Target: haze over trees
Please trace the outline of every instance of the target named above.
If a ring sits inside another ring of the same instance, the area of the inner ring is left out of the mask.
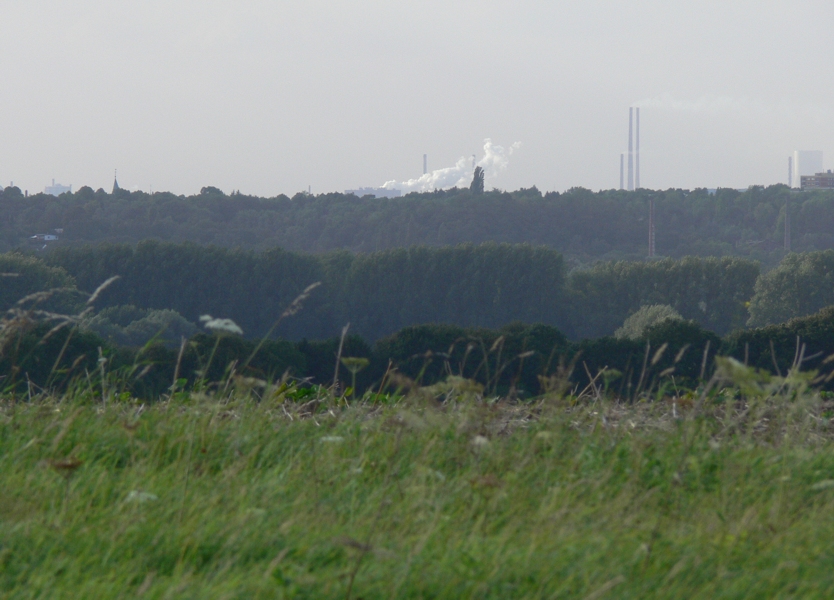
[[[119,190],[112,194],[86,187],[57,197],[41,194],[25,197],[18,188],[7,188],[0,193],[0,209],[5,217],[0,225],[0,251],[29,246],[29,236],[63,229],[57,246],[104,242],[133,243],[149,239],[264,250],[276,247],[315,254],[341,249],[357,252],[372,252],[407,246],[438,246],[488,242],[527,243],[547,246],[563,253],[569,266],[614,259],[644,260],[647,253],[648,202],[655,200],[657,252],[676,259],[686,256],[739,256],[775,265],[783,256],[785,206],[790,206],[793,251],[834,249],[834,192],[792,192],[785,186],[753,187],[745,192],[720,188],[713,196],[706,189],[626,192],[615,190],[595,192],[577,187],[564,193],[542,193],[535,188],[506,192],[493,190],[478,194],[469,189],[453,189],[389,199],[337,194],[254,197],[207,187],[193,197]]]
[[[145,378],[146,391],[170,386],[175,352],[184,337],[194,342],[181,358],[185,369],[194,371],[205,357],[219,351],[211,376],[222,377],[226,367],[252,350],[255,339],[273,332],[262,356],[248,367],[263,377],[277,376],[287,370],[323,383],[331,376],[340,330],[351,323],[345,349],[372,365],[358,380],[363,386],[377,380],[391,360],[406,375],[440,381],[455,363],[461,374],[504,389],[534,393],[552,361],[580,358],[590,373],[607,367],[621,373],[621,385],[636,386],[648,346],[670,349],[651,364],[654,371],[675,368],[680,382],[696,382],[717,351],[762,364],[769,335],[779,342],[771,359],[782,365],[797,348],[794,331],[803,331],[815,348],[827,349],[825,310],[810,321],[745,332],[744,327],[783,323],[834,303],[834,249],[786,255],[781,247],[786,206],[791,212],[795,247],[829,244],[828,232],[807,233],[826,219],[834,194],[798,193],[777,186],[738,191],[599,192],[576,189],[564,194],[541,194],[535,189],[514,192],[453,190],[386,200],[342,195],[252,198],[207,187],[197,197],[83,190],[73,194],[25,197],[8,187],[0,198],[12,217],[1,225],[0,240],[14,240],[25,223],[37,223],[36,231],[65,230],[57,245],[0,255],[2,309],[14,308],[20,298],[35,294],[17,308],[75,314],[85,309],[87,295],[109,277],[119,276],[95,301],[95,310],[78,322],[85,336],[49,334],[50,346],[57,354],[29,367],[33,376],[51,365],[62,365],[64,375],[96,364],[90,350],[109,343],[115,361],[129,369],[135,349],[147,347],[159,379]],[[652,197],[667,226],[667,247],[695,255],[645,260],[643,211]],[[201,315],[232,319],[245,333],[215,346],[215,337],[198,332]],[[274,324],[303,289],[317,281],[321,284],[293,317]],[[501,357],[488,355],[503,352],[510,363],[523,355],[516,372],[497,375]],[[31,346],[30,357],[42,357],[35,333],[25,333],[20,348]],[[476,364],[466,366],[473,348],[480,348],[485,372]],[[61,354],[63,345],[84,355],[77,365]],[[574,381],[585,386],[583,371],[574,372]],[[603,260],[599,257],[626,257],[640,260]],[[510,243],[519,238],[542,243]],[[424,356],[445,357],[424,363]]]

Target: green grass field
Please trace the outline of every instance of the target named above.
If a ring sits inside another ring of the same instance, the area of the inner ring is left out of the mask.
[[[438,389],[416,389],[385,404],[353,403],[329,396],[291,402],[284,387],[268,388],[255,396],[246,389],[184,394],[145,407],[124,399],[103,405],[101,397],[76,391],[63,398],[39,397],[23,403],[4,400],[0,414],[0,596],[7,598],[796,598],[830,597],[834,586],[834,451],[826,403],[797,375],[770,382],[737,365],[725,365],[723,376],[701,393],[623,405],[608,400],[597,390],[583,398],[553,394],[524,405],[482,399],[463,383],[453,381],[441,397]]]

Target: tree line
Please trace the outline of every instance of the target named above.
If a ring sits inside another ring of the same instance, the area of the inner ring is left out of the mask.
[[[119,245],[59,249],[38,258],[18,253],[0,254],[0,299],[8,313],[0,332],[3,343],[0,365],[4,383],[21,380],[45,386],[95,371],[101,346],[110,366],[146,373],[137,384],[144,395],[166,388],[178,368],[193,382],[196,372],[217,381],[233,361],[258,378],[280,377],[286,371],[323,385],[332,378],[342,325],[351,322],[342,356],[368,359],[357,383],[366,386],[376,383],[390,364],[409,377],[435,383],[452,373],[479,381],[485,386],[522,395],[536,393],[557,368],[569,365],[575,385],[593,385],[595,375],[605,370],[611,386],[617,379],[620,393],[631,394],[642,386],[647,375],[673,369],[680,384],[699,382],[717,352],[773,372],[786,372],[797,360],[808,368],[824,370],[834,349],[834,286],[830,286],[834,251],[788,255],[778,267],[760,276],[756,262],[735,258],[690,258],[639,263],[616,261],[568,272],[559,253],[545,247],[499,244],[400,249],[363,255],[338,252],[311,256],[279,250],[262,252],[143,241],[137,246]],[[246,335],[217,337],[197,332],[201,315],[234,319]],[[61,328],[36,323],[63,315],[85,314]],[[88,296],[112,275],[121,277],[99,293],[91,306]],[[321,282],[298,307],[292,302],[314,282]],[[192,340],[175,362],[182,338]],[[260,337],[275,334],[255,352]]]
[[[557,327],[573,340],[611,335],[629,315],[646,304],[668,304],[685,317],[721,334],[743,326],[748,318],[747,307],[759,274],[758,263],[741,258],[691,258],[640,262],[617,261],[568,272],[562,254],[547,247],[490,243],[437,248],[427,247],[400,248],[366,254],[353,254],[342,251],[316,255],[293,253],[279,248],[263,252],[148,241],[135,245],[110,245],[58,248],[43,256],[48,265],[65,270],[82,290],[90,292],[109,277],[120,277],[99,296],[99,308],[130,305],[145,309],[172,309],[193,323],[205,314],[234,320],[249,338],[263,336],[298,295],[312,283],[322,283],[308,298],[302,311],[280,323],[274,334],[289,339],[327,339],[349,322],[353,333],[373,341],[411,325],[445,323],[465,327],[497,328],[511,322],[540,323]]]
[[[408,326],[429,323],[446,323],[466,327],[499,327],[514,321],[555,325],[571,339],[593,338],[613,334],[631,314],[646,305],[667,304],[683,317],[721,335],[742,327],[775,324],[810,314],[834,303],[834,251],[788,254],[778,266],[760,275],[758,263],[744,259],[691,257],[643,262],[618,261],[600,262],[588,268],[568,270],[559,253],[542,246],[491,244],[439,248],[419,247],[359,255],[342,252],[308,255],[279,249],[263,252],[148,241],[135,245],[107,245],[61,248],[35,256],[19,253],[0,254],[0,308],[7,309],[26,295],[52,289],[49,298],[41,300],[41,309],[74,312],[84,305],[81,292],[91,292],[111,276],[120,276],[100,296],[97,303],[102,331],[111,325],[125,328],[133,325],[134,332],[149,331],[160,323],[184,333],[205,314],[234,319],[249,338],[263,335],[307,286],[320,281],[298,314],[281,322],[275,334],[290,339],[327,339],[349,322],[353,332],[373,341]],[[115,309],[129,306],[144,313],[129,321]]]
[[[222,385],[262,385],[289,377],[302,380],[306,386],[356,386],[354,394],[412,385],[429,386],[439,398],[448,385],[467,385],[478,393],[524,399],[554,390],[570,394],[586,389],[610,392],[623,399],[632,399],[643,393],[677,395],[696,388],[713,375],[716,356],[731,356],[741,363],[781,376],[797,366],[809,374],[808,383],[827,389],[834,388],[831,358],[834,354],[834,306],[813,315],[768,327],[738,331],[722,338],[691,321],[676,318],[655,323],[634,338],[605,337],[572,343],[556,327],[513,323],[499,329],[467,328],[451,325],[424,325],[408,327],[371,345],[357,335],[316,341],[248,340],[238,335],[199,333],[179,350],[154,342],[139,348],[118,347],[81,328],[56,328],[50,323],[30,323],[1,337],[0,378],[4,392],[22,395],[41,389],[63,390],[76,385],[88,390],[96,402],[102,387],[153,401],[178,389]]]
[[[47,243],[70,246],[104,242],[129,243],[151,240],[268,250],[278,246],[296,252],[321,253],[342,250],[367,253],[408,246],[442,246],[487,242],[540,244],[561,252],[572,266],[589,264],[597,260],[641,260],[647,255],[648,206],[654,200],[657,253],[667,257],[702,256],[741,256],[774,266],[785,254],[783,246],[786,209],[790,211],[792,250],[805,252],[834,248],[834,191],[797,192],[782,185],[747,189],[691,190],[592,191],[581,188],[543,194],[535,188],[505,192],[497,190],[480,193],[458,188],[387,199],[338,194],[281,196],[262,198],[206,187],[198,194],[186,197],[163,192],[151,194],[121,190],[111,193],[86,187],[57,197],[44,194],[26,195],[13,186],[0,191],[0,209],[5,217],[0,224],[0,251],[29,247],[31,235],[61,231],[58,241]]]

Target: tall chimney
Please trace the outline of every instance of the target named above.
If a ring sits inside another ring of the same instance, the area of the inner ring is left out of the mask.
[[[424,154],[423,157],[423,173],[424,175],[427,174],[427,154]]]
[[[640,189],[640,109],[638,106],[635,110],[636,114],[636,141],[635,174],[635,189]]]
[[[633,150],[633,108],[629,107],[629,124],[628,147],[628,183],[627,187],[628,191],[634,191],[634,173]]]
[[[624,189],[624,153],[621,153],[620,158],[620,170],[619,189],[622,190]]]

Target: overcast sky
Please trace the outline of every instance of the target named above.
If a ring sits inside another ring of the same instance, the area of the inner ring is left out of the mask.
[[[503,172],[488,174],[488,187],[563,190],[576,186],[605,190],[619,185],[619,155],[627,148],[628,106],[641,106],[642,185],[651,188],[738,187],[787,181],[787,156],[794,150],[824,150],[824,167],[834,168],[834,3],[827,1],[613,1],[333,1],[27,0],[0,0],[0,182],[39,192],[52,181],[110,189],[115,167],[122,187],[191,194],[206,185],[265,196],[307,190],[319,193],[420,177],[424,152],[431,170],[454,166],[460,157],[483,154],[484,138],[506,148],[520,141]]]

